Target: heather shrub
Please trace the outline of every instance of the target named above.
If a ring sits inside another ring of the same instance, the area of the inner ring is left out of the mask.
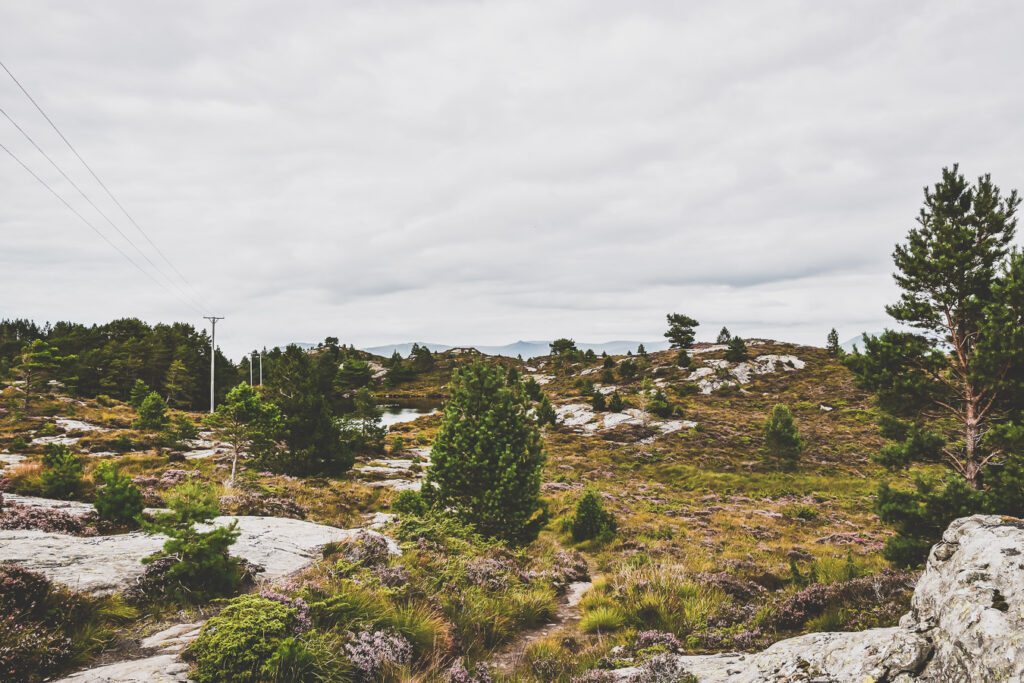
[[[117,597],[93,597],[76,593],[62,587],[56,587],[42,575],[12,564],[0,564],[0,636],[0,676],[3,680],[35,682],[50,679],[66,670],[82,664],[90,655],[103,648],[112,638],[116,627],[138,615]]]
[[[73,454],[66,446],[59,444],[50,444],[48,451],[43,459],[44,469],[40,476],[40,483],[44,496],[61,499],[71,499],[82,489],[83,466],[80,458]]]
[[[655,630],[641,631],[637,635],[634,644],[634,650],[638,652],[655,648],[661,648],[665,651],[670,652],[679,652],[683,650],[683,645],[673,634]]]
[[[903,612],[915,579],[912,573],[885,570],[877,574],[831,584],[815,583],[785,599],[771,614],[770,621],[773,626],[782,629],[799,629],[810,620],[820,617],[830,610],[871,610],[894,605],[897,612]]]
[[[142,495],[138,488],[133,484],[130,477],[120,474],[116,465],[110,462],[100,464],[93,473],[104,483],[97,490],[94,505],[97,513],[101,519],[123,524],[133,523],[144,507]]]
[[[390,556],[387,540],[380,534],[364,530],[360,530],[352,540],[341,549],[341,554],[344,560],[350,563],[370,567],[386,564]]]
[[[478,662],[472,674],[460,660],[452,665],[446,675],[445,683],[493,683],[493,679],[488,670],[486,664]]]
[[[350,640],[345,646],[345,651],[354,668],[355,680],[359,683],[376,683],[399,667],[409,666],[412,659],[412,646],[404,636],[389,630],[379,630],[377,631],[362,631],[350,635]]]
[[[219,500],[222,511],[234,515],[248,515],[305,519],[310,508],[290,499],[273,497],[253,492],[246,492],[242,494],[222,496]]]
[[[572,678],[570,683],[615,683],[621,679],[610,672],[598,669],[592,669]]]
[[[40,508],[7,502],[0,512],[0,529],[10,530],[21,529],[28,530],[32,529],[52,533],[57,533],[80,536],[95,536],[98,532],[96,527],[97,519],[90,513],[86,515],[76,515],[57,508]]]
[[[641,665],[640,671],[628,679],[630,683],[698,683],[697,677],[688,672],[677,656],[665,653],[650,658]]]

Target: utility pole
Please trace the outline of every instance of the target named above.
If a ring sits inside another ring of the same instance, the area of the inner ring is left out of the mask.
[[[265,350],[264,346],[264,350],[259,353],[259,384],[262,388],[263,384],[263,375],[262,360]]]
[[[210,414],[214,413],[215,401],[215,386],[214,382],[215,378],[215,328],[217,320],[221,320],[225,317],[209,316],[202,316],[211,322],[211,361],[210,365],[211,369],[210,386]]]
[[[250,354],[250,386],[253,386],[253,356],[255,352],[255,351],[251,353]]]

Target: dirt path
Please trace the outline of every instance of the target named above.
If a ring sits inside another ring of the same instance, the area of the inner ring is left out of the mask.
[[[580,601],[585,593],[593,587],[592,580],[571,583],[566,594],[564,595],[551,623],[526,631],[494,653],[488,661],[489,666],[496,672],[508,675],[516,668],[527,648],[533,643],[554,633],[566,630],[577,623],[582,616],[579,607]]]

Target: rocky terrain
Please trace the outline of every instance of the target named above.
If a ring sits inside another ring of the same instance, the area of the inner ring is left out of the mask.
[[[143,492],[149,513],[164,507],[164,496],[182,480],[199,480],[217,489],[222,512],[215,525],[238,521],[241,534],[231,553],[264,568],[255,589],[308,598],[355,590],[370,613],[350,626],[373,635],[375,624],[406,624],[412,612],[432,639],[416,646],[423,663],[402,671],[426,682],[483,681],[449,676],[452,666],[483,667],[494,680],[540,681],[611,680],[649,680],[650,663],[660,657],[706,681],[904,681],[975,680],[994,671],[1013,681],[1020,594],[1013,573],[1023,533],[1014,521],[975,517],[955,523],[921,575],[891,569],[878,552],[889,533],[870,508],[881,469],[868,458],[881,444],[873,398],[855,388],[847,370],[820,349],[751,339],[748,359],[730,362],[724,345],[698,345],[686,366],[671,351],[610,357],[491,359],[535,381],[553,408],[553,423],[544,428],[545,463],[542,490],[552,518],[536,542],[514,552],[473,538],[454,528],[408,528],[395,506],[399,494],[420,489],[442,415],[434,414],[393,425],[378,450],[358,457],[351,471],[339,475],[302,477],[260,471],[241,457],[237,483],[230,489],[231,446],[218,434],[204,429],[171,449],[134,424],[135,411],[124,403],[45,396],[28,413],[0,413],[0,477],[6,478],[6,510],[0,513],[0,560],[16,562],[82,594],[117,597],[144,573],[140,560],[162,547],[164,538],[128,530],[32,528],[35,519],[90,519],[99,463],[115,461]],[[66,681],[186,680],[195,664],[182,653],[221,606],[183,611],[159,607],[120,626],[105,652],[93,652]],[[480,357],[470,349],[436,355],[435,365],[394,387],[386,382],[386,359],[372,359],[370,388],[384,401],[445,397],[452,370]],[[50,444],[65,444],[85,462],[86,486],[70,500],[48,499],[37,492],[42,457]],[[764,419],[779,402],[790,407],[807,447],[795,472],[783,472],[761,445]],[[569,532],[574,509],[585,491],[596,491],[618,526],[613,538],[575,542]],[[389,538],[373,561],[345,559],[365,528]],[[667,405],[655,415],[646,388],[661,393]],[[622,401],[615,409],[596,403],[595,394]],[[909,474],[884,474],[905,487]],[[7,389],[9,406],[19,397]]]
[[[910,612],[903,616],[899,626],[844,633],[815,633],[780,641],[758,653],[675,657],[675,661],[703,683],[764,683],[784,681],[813,680],[858,683],[865,681],[881,683],[1000,681],[1019,681],[1024,675],[1024,521],[987,515],[958,519],[946,530],[941,543],[932,548],[926,568],[915,589]],[[636,667],[616,670],[617,678],[628,681],[642,672]]]

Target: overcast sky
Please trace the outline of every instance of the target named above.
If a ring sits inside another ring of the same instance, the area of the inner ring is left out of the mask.
[[[844,339],[885,325],[883,306],[893,300],[891,248],[913,226],[924,186],[938,179],[941,167],[957,161],[970,177],[989,171],[1003,188],[1024,188],[1023,4],[1006,2],[580,2],[181,2],[0,0],[0,56],[153,240],[198,291],[204,311],[188,307],[174,289],[158,287],[85,226],[8,156],[0,152],[0,316],[99,322],[122,316],[205,325],[201,312],[224,315],[217,338],[234,357],[256,346],[337,337],[359,345],[421,340],[458,344],[492,344],[567,336],[583,341],[661,338],[666,311],[682,311],[702,321],[699,337],[712,337],[724,323],[735,333],[819,344],[833,325]],[[4,72],[0,72],[0,104],[165,271],[174,275],[105,196]],[[1,116],[0,140],[145,268],[152,271]]]

